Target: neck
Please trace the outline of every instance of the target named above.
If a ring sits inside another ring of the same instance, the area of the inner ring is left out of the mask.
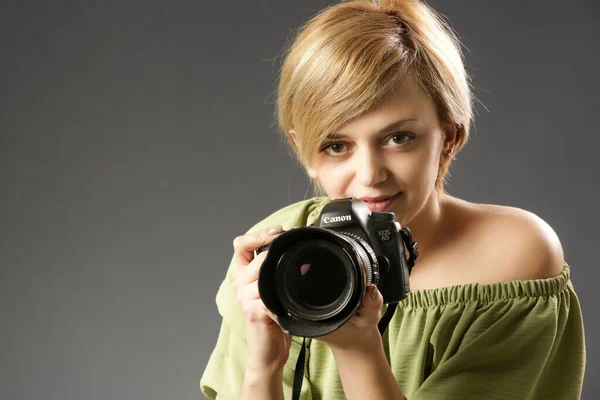
[[[429,198],[421,210],[406,224],[411,230],[413,236],[413,240],[418,243],[420,257],[427,255],[430,248],[435,247],[436,240],[439,234],[443,234],[441,224],[444,215],[443,210],[442,203],[447,195],[434,191]]]

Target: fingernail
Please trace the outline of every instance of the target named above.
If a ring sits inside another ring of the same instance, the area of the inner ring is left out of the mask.
[[[283,228],[281,225],[277,225],[270,228],[269,227],[268,234],[273,235],[283,232]]]
[[[374,284],[371,292],[371,298],[372,300],[376,300],[377,298],[378,289],[377,288]]]

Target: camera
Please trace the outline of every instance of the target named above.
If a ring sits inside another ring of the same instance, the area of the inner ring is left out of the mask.
[[[364,202],[351,197],[333,200],[326,204],[314,224],[286,231],[275,238],[271,244],[258,249],[257,253],[269,250],[260,270],[258,280],[258,289],[264,304],[275,316],[282,329],[293,335],[307,337],[323,336],[339,328],[358,311],[369,284],[374,283],[381,293],[385,303],[397,303],[406,297],[410,291],[409,276],[418,255],[418,247],[414,241],[409,228],[400,226],[392,212],[372,212]]]

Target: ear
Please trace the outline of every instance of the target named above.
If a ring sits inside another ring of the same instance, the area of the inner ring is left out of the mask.
[[[445,125],[444,130],[444,149],[446,150],[453,149],[455,146],[459,129],[458,125],[454,123],[449,123]]]
[[[444,160],[452,158],[455,151],[456,142],[459,129],[458,125],[454,123],[447,123],[443,128],[443,141],[440,158],[440,162],[443,162]]]
[[[313,179],[317,179],[319,177],[318,176],[315,170],[309,166],[304,164],[305,165],[303,165],[308,175]],[[293,129],[289,131],[290,136],[297,150],[300,148],[297,136],[295,131]]]

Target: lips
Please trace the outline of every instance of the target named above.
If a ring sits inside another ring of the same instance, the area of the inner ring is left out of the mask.
[[[364,197],[358,198],[361,200],[368,206],[371,211],[376,212],[381,212],[389,210],[396,199],[399,197],[400,193],[394,194],[396,195],[388,196]]]

